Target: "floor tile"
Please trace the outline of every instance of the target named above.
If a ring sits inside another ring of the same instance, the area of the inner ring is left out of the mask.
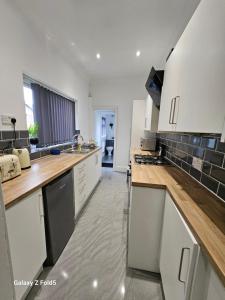
[[[45,269],[39,279],[52,280],[57,280],[57,286],[43,286],[32,290],[27,299],[44,300],[121,300],[143,300],[147,299],[158,300],[162,300],[162,296],[160,284],[160,280],[147,276],[143,276],[141,272],[136,272],[126,267],[127,241],[127,215],[123,210],[127,208],[128,200],[128,193],[126,181],[126,175],[122,173],[113,172],[112,169],[103,168],[103,176],[102,180],[93,194],[81,217],[76,225],[75,230],[62,254],[54,267]]]

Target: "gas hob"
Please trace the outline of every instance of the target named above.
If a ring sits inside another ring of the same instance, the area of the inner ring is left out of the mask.
[[[154,156],[148,155],[142,155],[136,154],[134,155],[135,163],[137,164],[154,165],[170,165],[170,162],[166,159],[162,157],[160,158]]]

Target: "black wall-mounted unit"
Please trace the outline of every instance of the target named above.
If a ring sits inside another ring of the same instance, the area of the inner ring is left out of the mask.
[[[160,107],[161,93],[163,84],[164,72],[165,71],[161,70],[156,71],[153,66],[152,68],[149,75],[149,76],[145,85],[146,88],[154,103],[159,110]]]

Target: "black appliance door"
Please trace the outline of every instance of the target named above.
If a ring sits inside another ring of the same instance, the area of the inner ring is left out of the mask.
[[[74,230],[75,223],[74,220],[74,197],[73,174],[71,170],[58,178],[43,188],[43,189],[45,216],[46,244],[47,242],[47,256],[46,265],[54,265],[57,260],[65,247]]]

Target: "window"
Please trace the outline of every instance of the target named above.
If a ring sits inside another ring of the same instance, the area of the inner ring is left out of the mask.
[[[27,126],[28,128],[35,123],[38,123],[39,126],[38,139],[39,140],[38,147],[40,147],[68,142],[72,140],[72,137],[75,133],[75,101],[66,97],[50,88],[24,75],[24,96],[26,116]]]
[[[31,87],[27,86],[24,86],[23,88],[24,94],[25,108],[26,116],[27,128],[34,124],[34,120],[33,103],[33,95]]]

